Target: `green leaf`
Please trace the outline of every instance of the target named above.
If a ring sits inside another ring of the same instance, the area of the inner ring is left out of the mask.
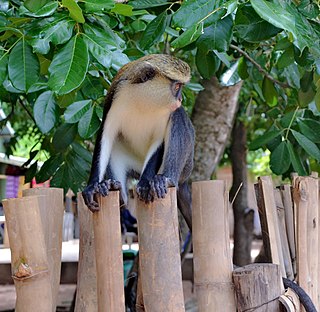
[[[146,9],[154,7],[157,7],[165,5],[171,4],[171,2],[166,0],[134,0],[136,1],[131,1],[130,4],[136,9]]]
[[[88,12],[96,12],[108,10],[108,11],[114,8],[115,7],[115,3],[114,0],[83,0],[80,2],[84,2],[85,6],[85,10]]]
[[[81,23],[85,23],[85,20],[81,9],[75,0],[62,0],[62,5],[66,7],[69,11],[70,17],[73,19],[77,22]]]
[[[51,156],[48,160],[46,160],[39,171],[36,175],[36,179],[37,183],[42,183],[50,179],[55,173],[61,164],[63,160],[61,154]]]
[[[193,42],[198,39],[198,38],[203,32],[203,23],[198,23],[200,24],[196,24],[191,27],[184,32],[177,38],[171,43],[171,46],[175,48],[181,48]]]
[[[130,5],[122,3],[116,3],[114,8],[111,11],[111,12],[125,16],[132,16],[133,14],[133,7]]]
[[[206,79],[210,79],[215,73],[219,67],[220,65],[220,61],[213,52],[208,52],[208,53],[201,51],[203,50],[198,49],[197,51],[196,58],[196,65],[202,77]]]
[[[93,106],[91,106],[89,110],[83,115],[78,124],[78,131],[81,137],[85,139],[90,138],[98,129],[100,125],[100,121],[96,114]]]
[[[72,181],[72,176],[70,175],[69,168],[65,163],[62,163],[62,164],[59,168],[55,173],[50,181],[50,186],[54,187],[58,187],[63,188],[65,193],[70,189]]]
[[[48,0],[25,0],[24,3],[24,5],[29,11],[34,12],[38,11],[39,10],[50,1]]]
[[[53,92],[49,91],[45,91],[47,92],[42,93],[37,99],[34,105],[34,117],[38,126],[42,133],[47,133],[52,129],[55,124],[56,120],[56,103],[55,101]]]
[[[63,17],[58,19],[54,19],[52,22],[45,26],[43,30],[40,32],[39,37],[31,40],[31,43],[35,52],[42,54],[47,54],[50,49],[50,41],[55,45],[62,44],[70,40],[71,36],[72,36],[73,30],[75,23],[76,22],[71,19]]]
[[[296,151],[294,149],[291,142],[289,141],[287,141],[287,146],[289,151],[290,157],[291,162],[294,170],[298,173],[299,176],[303,176],[307,175],[307,173],[302,163],[301,159],[298,155]]]
[[[50,77],[48,83],[49,87],[60,95],[68,93],[80,86],[84,79],[87,72],[88,66],[89,61],[88,50],[86,45],[81,37],[77,35],[70,40],[54,57],[51,64],[49,68]]]
[[[238,64],[238,71],[240,78],[244,80],[248,78],[249,77],[247,63],[246,64],[246,59],[243,57],[241,57]]]
[[[272,131],[268,131],[254,140],[249,144],[249,150],[255,150],[266,145],[267,143],[271,141],[275,138],[281,135],[282,131],[280,130],[270,130]]]
[[[201,49],[205,51],[213,50],[217,50],[218,52],[222,52],[228,50],[231,40],[232,34],[233,20],[230,14],[223,19],[218,21],[210,26],[205,28],[203,33],[197,41],[197,46]]]
[[[278,175],[280,175],[284,173],[289,169],[291,162],[289,151],[286,141],[282,141],[272,152],[270,156],[270,167],[273,172]]]
[[[320,88],[318,88],[318,89],[315,96],[315,104],[318,111],[319,113],[320,111]]]
[[[102,97],[104,97],[104,91],[105,91],[100,79],[100,78],[93,77],[89,75],[88,75],[84,81],[81,88],[81,92],[84,96],[84,98],[89,98],[93,100],[96,100]]]
[[[220,1],[204,0],[192,0],[188,1],[184,1],[179,9],[173,16],[173,25],[183,28],[188,28],[199,22],[199,21],[203,19],[215,10],[219,5]]]
[[[25,173],[25,183],[30,183],[36,174],[37,172],[38,163],[37,161],[35,162],[29,167]]]
[[[58,7],[58,3],[57,1],[53,1],[47,3],[36,11],[33,12],[28,10],[28,11],[23,12],[24,14],[25,15],[35,17],[44,17],[52,15],[56,10]]]
[[[23,39],[15,45],[11,52],[9,56],[8,69],[9,77],[14,87],[18,89],[23,91],[27,91],[31,85],[38,81],[40,72],[40,67],[38,59],[35,54],[32,53],[32,49],[30,45]]]
[[[2,52],[4,51],[0,50],[0,86],[3,83],[7,75],[8,55],[9,54]]]
[[[316,144],[315,144],[305,136],[302,134],[292,129],[291,130],[291,131],[293,135],[301,147],[312,157],[319,161],[320,161],[320,151]]]
[[[111,67],[115,70],[117,71],[123,66],[129,62],[130,62],[130,60],[127,55],[121,52],[117,51],[116,51],[112,53]]]
[[[168,22],[168,18],[167,11],[164,11],[154,19],[148,24],[145,31],[144,32],[140,41],[140,45],[142,49],[146,50],[150,48],[151,46],[159,41],[164,32]]]
[[[267,104],[271,107],[274,107],[276,104],[277,106],[278,98],[278,94],[274,86],[273,82],[266,77],[264,77],[262,88],[263,95],[265,99]]]
[[[75,102],[74,103],[67,107],[67,108],[64,114],[65,119],[67,123],[74,123],[78,122],[85,113],[90,109],[92,101],[90,100],[85,100],[81,101]]]
[[[116,50],[116,46],[114,42],[108,38],[99,37],[99,36],[92,34],[84,34],[83,37],[84,40],[87,45],[90,52],[95,59],[102,65],[107,68],[109,68],[111,64],[111,51]]]
[[[299,118],[298,121],[298,125],[302,133],[303,134],[314,143],[320,143],[320,122],[312,119],[303,118]]]
[[[57,152],[59,152],[63,151],[69,147],[74,140],[77,134],[77,125],[73,124],[64,123],[59,126],[54,135],[53,138],[52,142],[54,147]]]
[[[237,10],[235,21],[235,30],[239,37],[249,42],[260,42],[268,39],[274,36],[282,30],[276,27],[262,19],[254,10],[251,6],[243,6]]]
[[[74,142],[73,144],[72,142],[72,147],[75,153],[88,163],[91,164],[92,160],[92,153],[89,152],[88,149],[84,148],[83,146],[76,142]]]

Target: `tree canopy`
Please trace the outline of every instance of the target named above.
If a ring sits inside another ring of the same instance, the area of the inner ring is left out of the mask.
[[[201,0],[168,1],[162,0],[137,0],[124,3],[112,0],[24,0],[3,0],[0,4],[0,100],[18,135],[11,141],[10,147],[13,151],[20,138],[27,136],[32,137],[33,146],[29,146],[29,168],[26,174],[28,180],[35,177],[39,183],[53,177],[50,184],[78,191],[87,180],[91,162],[92,140],[99,127],[103,112],[103,102],[113,77],[119,68],[126,63],[149,53],[170,53],[187,61],[193,69],[193,78],[184,91],[184,104],[191,111],[196,93],[201,90],[200,80],[217,76],[223,85],[232,85],[244,79],[240,101],[244,118],[250,131],[250,149],[267,148],[270,152],[270,167],[275,174],[287,174],[292,170],[304,175],[319,167],[320,157],[320,34],[319,3],[311,0],[292,1],[278,0],[223,1]],[[38,160],[44,160],[43,166],[38,170]]]

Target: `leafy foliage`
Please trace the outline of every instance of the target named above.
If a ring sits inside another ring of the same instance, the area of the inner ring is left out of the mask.
[[[183,96],[187,109],[191,110],[195,95],[201,88],[197,81],[215,76],[226,86],[245,79],[241,100],[248,126],[252,131],[250,149],[267,148],[271,151],[271,169],[278,174],[285,174],[292,170],[304,175],[320,163],[320,47],[319,4],[311,0],[303,0],[298,3],[275,0],[226,1],[190,0],[179,2],[164,0],[132,0],[125,4],[109,0],[25,0],[3,0],[0,5],[0,101],[10,114],[10,106],[19,114],[14,117],[10,115],[18,135],[22,136],[26,121],[35,134],[37,144],[30,148],[30,156],[35,162],[44,151],[47,160],[37,173],[36,166],[30,167],[28,177],[35,175],[39,183],[52,176],[52,184],[77,191],[87,179],[91,161],[92,140],[98,130],[102,117],[103,101],[115,73],[123,65],[148,53],[158,53],[169,52],[187,61],[193,68],[193,82],[185,88]],[[11,143],[11,149],[18,142],[16,137]]]

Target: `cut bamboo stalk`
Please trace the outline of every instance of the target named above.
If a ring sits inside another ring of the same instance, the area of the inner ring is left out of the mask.
[[[319,218],[318,204],[319,198],[319,190],[318,179],[310,177],[299,177],[295,180],[294,189],[294,199],[297,209],[297,277],[299,285],[306,291],[317,308],[319,309],[318,296],[318,281],[319,259],[314,255],[318,255],[319,239],[319,229],[317,221]]]
[[[205,181],[201,182],[194,182],[192,186],[193,210],[193,220],[194,282],[199,311],[204,312],[221,311],[228,312],[232,312],[236,311],[234,288],[232,280],[232,274],[233,268],[230,248],[228,214],[228,198],[226,189],[226,185],[224,181]]]
[[[278,299],[282,291],[282,286],[280,285],[281,273],[280,275],[279,265],[263,263],[265,264],[252,264],[236,269],[233,273],[233,277],[237,299],[237,311],[240,312],[246,311],[265,312],[280,312],[280,307]]]
[[[97,287],[95,247],[93,225],[93,213],[89,210],[85,204],[81,193],[78,193],[77,200],[78,198],[78,211],[80,231],[79,246],[79,259],[78,263],[77,286],[77,291],[75,307],[76,312],[98,312],[97,295]]]
[[[54,304],[52,312],[55,312],[58,298],[59,287],[60,283],[61,267],[62,237],[63,216],[64,212],[63,193],[63,189],[57,188],[34,188],[22,190],[23,197],[30,196],[39,196],[40,210],[41,218],[44,231],[44,235],[47,252],[47,256],[52,289],[52,296]]]
[[[280,237],[283,256],[286,274],[287,278],[291,280],[295,279],[294,278],[292,265],[289,247],[286,228],[285,219],[285,214],[284,205],[282,199],[281,194],[279,189],[275,189],[274,192],[275,199],[277,210],[278,221],[279,227],[279,231]]]
[[[52,295],[51,281],[48,268],[47,249],[45,244],[44,231],[41,218],[40,209],[40,201],[38,196],[32,196],[24,198],[4,200],[3,203],[8,232],[11,251],[11,267],[17,295],[15,312],[33,312],[35,311],[48,312],[52,311],[54,305]]]
[[[140,272],[144,308],[146,311],[159,312],[178,312],[185,311],[184,304],[182,281],[178,225],[177,206],[176,192],[175,188],[170,188],[167,195],[164,199],[157,199],[152,203],[146,204],[138,199],[136,203],[138,224]]]
[[[263,244],[265,249],[265,253],[269,261],[280,266],[281,277],[286,277],[286,275],[281,244],[279,229],[278,219],[276,210],[276,206],[273,189],[274,191],[272,180],[270,176],[264,176],[258,178],[258,184],[256,188],[257,201],[261,223],[263,240]]]
[[[290,252],[293,271],[294,277],[296,274],[296,255],[295,234],[295,226],[294,219],[293,206],[293,202],[291,194],[291,186],[288,184],[280,186],[280,190],[285,210],[285,219],[287,235]]]
[[[98,198],[100,210],[93,214],[93,222],[95,246],[96,265],[97,275],[97,288],[98,310],[100,312],[110,311],[115,312],[122,312],[125,310],[124,299],[124,286],[123,263],[120,218],[119,199],[119,194],[118,190],[113,192],[110,192],[108,196]]]
[[[143,300],[142,288],[141,275],[139,271],[138,276],[137,289],[136,306],[136,312],[144,312],[145,310]]]

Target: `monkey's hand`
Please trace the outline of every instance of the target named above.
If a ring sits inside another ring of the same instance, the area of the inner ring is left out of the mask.
[[[146,203],[153,202],[156,197],[159,198],[164,198],[166,195],[168,191],[168,187],[173,186],[175,186],[171,179],[164,176],[160,174],[154,176],[151,180],[140,180],[137,186],[137,192],[139,199],[140,199]]]
[[[82,195],[86,205],[92,212],[99,211],[100,208],[98,202],[98,195],[100,195],[104,197],[108,195],[109,191],[116,190],[121,190],[121,183],[115,180],[109,179],[103,181],[99,183],[98,182],[91,184],[90,184],[83,190]]]

